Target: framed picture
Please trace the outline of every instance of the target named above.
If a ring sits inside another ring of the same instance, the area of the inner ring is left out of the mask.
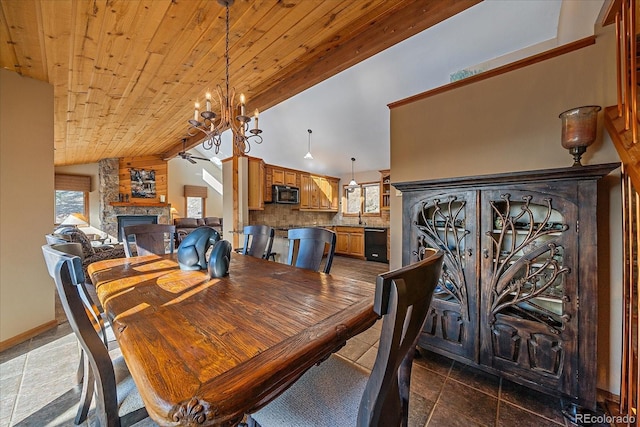
[[[155,170],[136,169],[132,168],[130,171],[131,198],[156,198]]]

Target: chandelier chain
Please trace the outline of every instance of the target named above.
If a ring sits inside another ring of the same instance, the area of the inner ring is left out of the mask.
[[[244,94],[240,94],[240,100],[238,105],[234,105],[235,101],[235,89],[230,87],[230,6],[234,0],[217,0],[226,9],[225,30],[225,93],[219,83],[216,90],[220,109],[219,117],[211,108],[212,102],[211,93],[207,92],[206,97],[205,109],[200,113],[200,103],[195,103],[194,119],[188,121],[190,125],[187,132],[189,136],[195,136],[199,131],[205,135],[202,143],[205,150],[215,148],[215,154],[219,153],[222,140],[221,136],[224,131],[231,130],[232,134],[232,148],[234,156],[250,153],[250,142],[258,144],[262,143],[263,139],[261,135],[262,131],[258,126],[258,110],[256,109],[253,117],[255,126],[250,130],[249,124],[252,119],[245,114],[245,99]]]
[[[230,88],[229,84],[230,80],[229,70],[230,66],[229,51],[230,18],[229,11],[229,7],[227,4],[226,9],[226,22],[225,45],[225,53],[226,69],[225,67],[226,72],[225,77],[226,85],[227,103],[227,107],[229,107],[230,101],[228,97],[230,93]]]

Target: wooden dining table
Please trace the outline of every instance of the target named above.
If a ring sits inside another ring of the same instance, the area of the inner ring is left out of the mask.
[[[100,301],[110,321],[120,348],[150,417],[160,425],[232,426],[238,424],[246,413],[252,413],[272,400],[294,383],[304,372],[344,346],[348,339],[372,326],[378,318],[373,311],[375,284],[344,277],[295,268],[287,265],[233,253],[228,277],[211,278],[207,271],[184,271],[180,269],[175,255],[156,255],[99,261],[90,265],[88,270]]]

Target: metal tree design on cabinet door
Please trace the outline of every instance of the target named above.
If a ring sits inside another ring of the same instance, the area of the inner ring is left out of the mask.
[[[492,291],[489,321],[494,324],[498,313],[508,310],[523,316],[528,319],[546,324],[552,332],[559,334],[563,323],[569,320],[566,314],[560,315],[541,304],[541,297],[562,300],[562,276],[571,272],[568,267],[563,266],[563,248],[560,242],[561,234],[568,229],[568,224],[550,221],[553,211],[551,198],[543,198],[544,205],[531,203],[532,196],[522,196],[522,202],[512,203],[510,194],[501,194],[501,202],[490,201],[494,216],[494,230],[485,232],[491,238],[493,254],[493,266],[490,287]]]
[[[423,202],[418,214],[418,219],[413,223],[418,231],[418,242],[417,249],[412,254],[421,260],[425,249],[429,247],[437,247],[444,251],[444,257],[441,276],[436,292],[445,294],[456,301],[461,306],[461,313],[469,321],[469,314],[467,294],[467,285],[464,273],[465,250],[464,239],[471,232],[465,228],[465,220],[464,209],[466,205],[465,201],[458,201],[457,197],[453,196],[444,201],[436,198],[432,201]],[[467,255],[471,256],[470,248]]]

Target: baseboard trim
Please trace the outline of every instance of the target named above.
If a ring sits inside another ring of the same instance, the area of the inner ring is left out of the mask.
[[[37,327],[15,336],[11,338],[4,341],[0,342],[0,352],[19,344],[32,338],[48,330],[55,328],[58,324],[57,320],[52,320]]]
[[[596,390],[598,394],[598,402],[607,402],[620,403],[620,396],[611,392],[600,388]]]

